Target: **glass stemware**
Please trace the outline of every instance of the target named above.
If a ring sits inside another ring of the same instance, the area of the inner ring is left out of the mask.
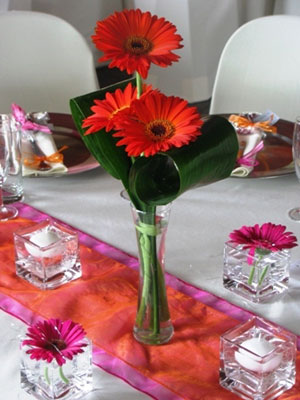
[[[293,157],[295,166],[295,170],[298,180],[300,180],[300,116],[297,116],[296,119],[294,127],[293,140]],[[295,208],[294,208],[289,211],[289,216],[292,220],[299,221],[300,221],[300,206]]]
[[[0,221],[5,221],[12,218],[17,217],[18,211],[15,207],[6,205],[3,204],[3,192],[2,190],[4,181],[6,176],[8,165],[8,159],[9,155],[8,148],[8,136],[10,133],[10,121],[8,115],[0,115]]]

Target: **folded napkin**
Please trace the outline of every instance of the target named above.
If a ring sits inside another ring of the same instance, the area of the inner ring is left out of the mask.
[[[66,146],[58,150],[51,132],[51,124],[49,124],[49,116],[47,112],[43,112],[26,114],[22,108],[16,104],[12,104],[12,111],[14,119],[20,124],[22,131],[22,148],[23,170],[23,176],[48,176],[60,174],[65,174],[68,170],[64,164],[62,151],[68,147]]]
[[[276,133],[277,129],[274,124],[278,121],[279,117],[268,109],[264,114],[254,113],[243,113],[239,115],[230,115],[229,120],[233,125],[235,127],[239,143],[240,152],[237,161],[237,167],[232,171],[231,176],[238,177],[247,177],[252,171],[255,166],[259,164],[256,158],[257,153],[263,149],[264,145],[263,141],[266,135],[266,132]]]
[[[53,136],[41,131],[33,132],[31,139],[29,139],[27,134],[22,142],[23,164],[23,176],[48,176],[67,173],[68,169],[63,163],[61,151],[58,151]]]
[[[242,135],[238,135],[239,147],[242,148],[244,147],[243,151],[242,156],[237,159],[238,166],[232,171],[231,176],[240,177],[247,177],[251,173],[253,169],[258,163],[256,159],[256,155],[258,151],[260,151],[263,147],[263,137],[264,133],[257,130],[257,131],[247,136],[243,137]]]

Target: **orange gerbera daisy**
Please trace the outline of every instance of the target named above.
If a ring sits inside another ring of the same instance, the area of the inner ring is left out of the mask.
[[[137,90],[130,82],[126,87],[124,91],[117,89],[114,93],[106,92],[105,99],[101,100],[94,100],[95,105],[91,107],[93,114],[83,120],[82,128],[90,127],[85,133],[85,135],[97,132],[102,129],[105,128],[107,132],[113,129],[117,129],[117,124],[118,118],[128,112],[130,106],[133,100],[137,99]],[[142,96],[152,90],[152,85],[143,85],[143,92]]]
[[[200,127],[204,124],[197,111],[196,107],[189,107],[187,101],[178,97],[170,96],[168,97],[156,90],[149,93],[138,100],[133,101],[130,110],[130,114],[119,120],[119,127],[120,131],[113,134],[116,137],[123,137],[117,143],[118,146],[125,145],[125,149],[129,156],[138,156],[142,154],[147,157],[155,154],[161,151],[166,151],[173,147],[180,147],[187,144],[192,141],[196,140],[197,136],[201,135]]]
[[[173,61],[177,61],[180,57],[171,51],[183,47],[180,43],[182,37],[176,33],[176,27],[164,18],[159,18],[155,15],[153,16],[148,12],[143,12],[139,9],[134,10],[125,10],[115,13],[102,21],[98,21],[92,39],[96,47],[105,54],[98,60],[103,61],[112,60],[109,66],[111,68],[116,67],[123,71],[125,69],[129,75],[136,71],[145,79],[147,76],[151,63],[164,67],[171,65]]]

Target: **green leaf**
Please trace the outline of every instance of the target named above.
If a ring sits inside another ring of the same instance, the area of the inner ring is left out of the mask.
[[[193,187],[206,185],[228,177],[234,168],[238,150],[238,143],[236,134],[232,124],[228,122],[225,118],[218,116],[213,116],[208,119],[202,127],[202,135],[198,137],[196,141],[180,148],[174,148],[165,153],[159,153],[152,157],[138,157],[130,169],[129,182],[129,189],[132,197],[135,201],[149,206],[162,205],[167,204],[175,199],[185,191]]]
[[[86,129],[82,129],[82,120],[92,114],[91,108],[94,104],[94,100],[97,99],[101,100],[105,98],[106,92],[113,92],[118,88],[124,89],[130,81],[135,86],[135,79],[131,77],[131,79],[103,88],[98,91],[74,98],[70,100],[70,106],[74,122],[86,146],[102,167],[115,178],[122,180],[123,184],[126,189],[128,188],[128,181],[129,171],[132,163],[130,157],[128,157],[123,146],[117,147],[115,143],[119,140],[113,137],[111,132],[107,132],[103,129],[96,133],[85,136],[84,133]]]

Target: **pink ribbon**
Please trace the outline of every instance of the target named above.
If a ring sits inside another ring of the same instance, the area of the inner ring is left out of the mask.
[[[259,151],[263,149],[264,145],[263,141],[261,140],[253,149],[238,159],[237,162],[239,165],[243,165],[253,167],[259,164],[259,162],[255,160],[256,155]]]
[[[14,103],[11,105],[12,111],[12,113],[17,122],[19,122],[21,126],[22,130],[28,131],[26,130],[40,131],[46,133],[51,133],[51,131],[47,126],[38,124],[28,120],[25,112],[20,106]]]

